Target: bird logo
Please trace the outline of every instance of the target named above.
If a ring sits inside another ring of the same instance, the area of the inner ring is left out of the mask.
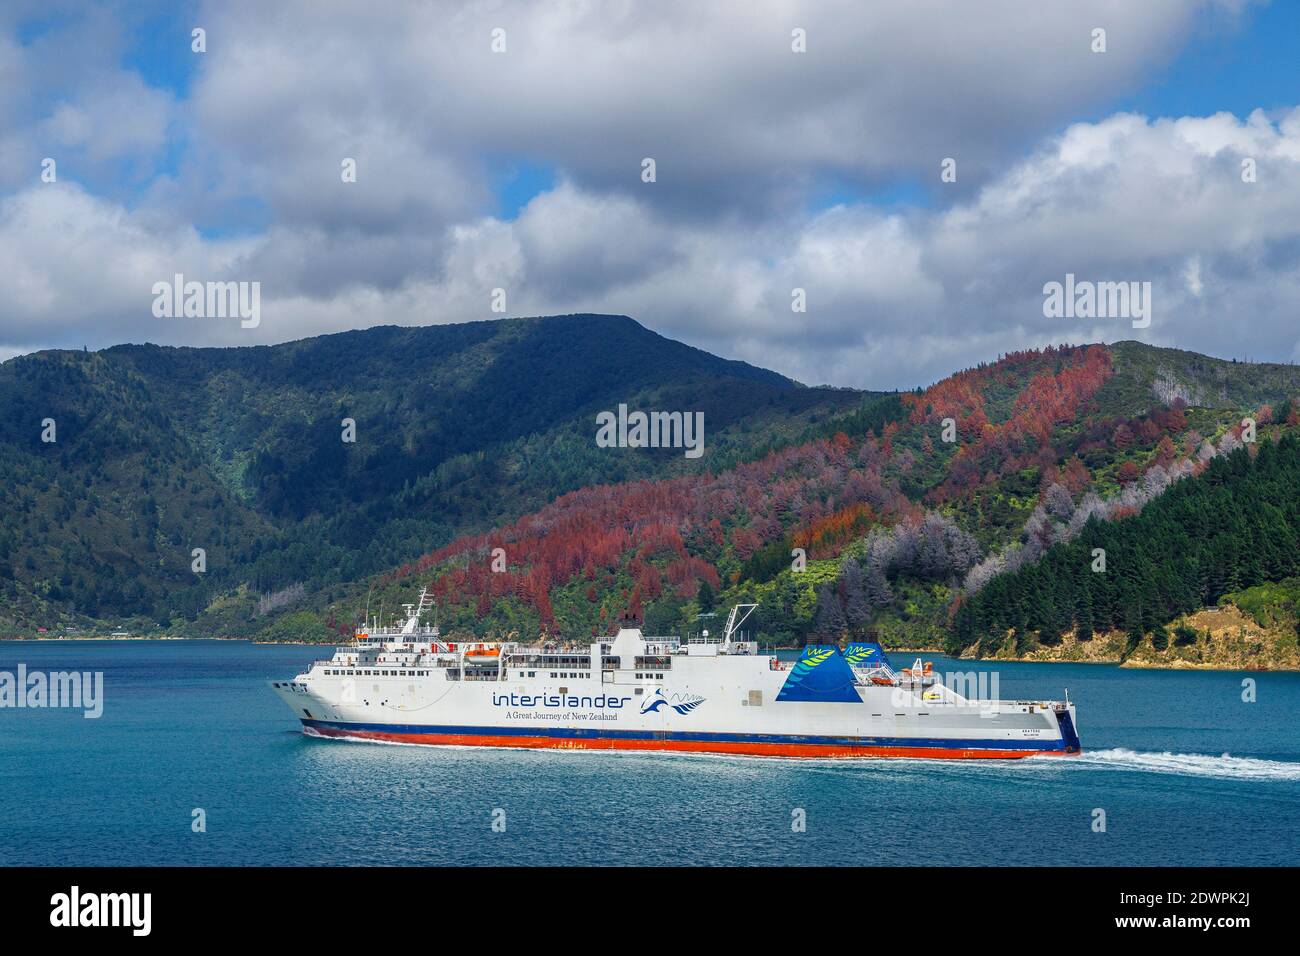
[[[683,716],[691,712],[704,702],[705,698],[694,696],[674,695],[672,700],[665,696],[661,688],[655,688],[654,692],[647,696],[641,707],[641,714],[659,712],[662,707],[666,706]]]

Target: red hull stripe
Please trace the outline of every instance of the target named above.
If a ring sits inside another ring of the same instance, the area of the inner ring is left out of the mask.
[[[1038,755],[1065,755],[1064,751],[943,747],[863,746],[815,744],[657,739],[581,738],[560,738],[545,736],[389,732],[333,727],[314,722],[307,727],[315,735],[412,744],[541,749],[667,751],[784,757],[846,758],[869,757],[964,759],[1015,759]]]

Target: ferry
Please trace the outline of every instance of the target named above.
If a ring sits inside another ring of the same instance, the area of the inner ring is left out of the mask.
[[[359,627],[352,642],[293,678],[270,684],[301,722],[305,734],[316,737],[409,744],[581,750],[645,750],[774,757],[1000,759],[1080,754],[1075,707],[1066,692],[1064,700],[992,700],[943,678],[922,660],[896,672],[877,643],[810,644],[791,662],[763,652],[739,629],[757,605],[733,606],[720,637],[650,637],[629,620],[612,637],[589,643],[455,642],[421,620],[433,604],[426,588],[399,625]]]

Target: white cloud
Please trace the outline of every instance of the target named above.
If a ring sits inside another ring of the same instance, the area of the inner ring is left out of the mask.
[[[223,279],[236,272],[251,242],[206,242],[192,228],[182,227],[161,231],[116,204],[92,196],[74,184],[62,182],[33,186],[0,202],[0,300],[3,304],[3,340],[13,347],[34,343],[54,342],[64,345],[83,342],[97,346],[141,338],[170,341],[187,340],[181,329],[160,330],[151,313],[153,284],[180,272],[204,279]]]
[[[198,344],[268,342],[382,323],[421,324],[490,318],[490,290],[506,288],[509,315],[594,311],[628,313],[660,332],[811,381],[881,387],[922,385],[961,366],[1030,345],[1138,336],[1122,320],[1066,323],[1042,318],[1042,284],[1071,272],[1082,278],[1152,281],[1156,297],[1150,341],[1227,355],[1300,356],[1294,320],[1300,293],[1300,112],[1152,119],[1128,113],[1066,126],[1065,119],[1123,89],[1174,51],[1192,25],[1196,5],[1168,2],[1109,4],[1081,13],[1072,5],[941,5],[919,12],[915,2],[808,6],[771,2],[745,18],[683,1],[677,11],[628,4],[312,5],[217,4],[201,11],[210,41],[189,100],[176,102],[97,60],[83,84],[32,116],[0,88],[0,108],[16,120],[0,139],[0,239],[0,343],[10,349],[144,340]],[[152,318],[149,287],[178,270],[196,278],[262,281],[262,326]],[[191,147],[175,170],[128,199],[92,195],[62,165],[57,186],[36,185],[27,155],[54,141],[94,163],[154,164],[180,128]],[[934,181],[935,209],[844,204],[810,212],[809,195],[828,179],[854,187],[919,177]],[[497,158],[555,168],[559,181],[508,222],[493,216]],[[208,239],[191,225],[247,200],[267,218],[240,239]],[[32,80],[31,52],[0,37],[0,75]],[[1099,57],[1086,51],[1092,23],[1106,22],[1113,51]],[[937,185],[938,159],[959,157],[960,186]],[[808,28],[809,54],[789,53],[789,27]],[[510,52],[492,55],[487,31],[505,26]],[[639,182],[643,155],[659,160],[659,183]],[[358,159],[358,183],[340,181],[341,158]],[[1258,183],[1241,182],[1240,159],[1257,161]],[[808,313],[790,311],[794,287],[807,290]],[[143,109],[110,128],[135,99]],[[23,176],[4,178],[21,152]]]

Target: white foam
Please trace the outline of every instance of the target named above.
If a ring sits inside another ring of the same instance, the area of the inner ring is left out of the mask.
[[[747,755],[678,751],[613,750],[576,748],[539,749],[523,747],[439,744],[435,749],[462,751],[504,750],[553,755],[598,755],[630,760],[648,757],[657,760],[713,760],[743,765],[781,764],[825,772],[861,772],[864,768],[891,774],[902,770],[994,773],[1058,771],[1072,766],[1226,779],[1300,781],[1300,763],[1231,756],[1228,752],[1219,756],[1162,752],[1141,752],[1120,748],[1084,752],[1078,755],[1042,757],[1016,760],[985,759],[973,760],[949,760],[909,758],[795,758],[780,756],[755,757]],[[315,739],[376,744],[390,746],[431,748],[435,745],[386,740],[348,735],[324,735],[304,727],[304,734]]]
[[[1121,748],[1085,752],[1077,756],[1061,759],[1062,764],[1079,765],[1145,772],[1231,779],[1270,780],[1300,780],[1300,763],[1231,756],[1228,752],[1219,756],[1162,752],[1139,752]]]

